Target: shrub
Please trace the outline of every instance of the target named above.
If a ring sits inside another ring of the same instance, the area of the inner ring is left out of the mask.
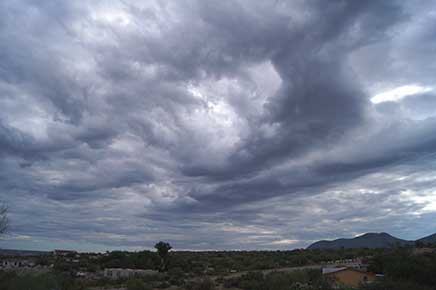
[[[187,290],[214,290],[215,288],[214,282],[209,278],[207,277],[194,282],[189,283],[186,287]]]
[[[145,284],[142,280],[138,279],[132,279],[127,282],[127,290],[152,290],[152,289],[149,285]]]

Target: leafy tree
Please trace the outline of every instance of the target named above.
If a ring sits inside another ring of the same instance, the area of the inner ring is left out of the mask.
[[[421,241],[416,241],[415,243],[415,247],[418,248],[422,248],[426,246],[426,244]]]
[[[159,243],[155,244],[154,248],[155,247],[159,256],[161,260],[160,269],[158,270],[162,272],[167,270],[168,268],[168,260],[169,252],[172,248],[170,244],[169,243],[160,241]]]
[[[192,281],[192,282],[188,284],[186,288],[189,290],[214,290],[215,288],[214,282],[208,277],[206,277],[196,281]]]
[[[374,257],[371,262],[369,270],[384,273],[387,280],[376,287],[375,289],[404,289],[399,287],[393,288],[389,286],[395,282],[406,285],[406,282],[417,287],[410,286],[410,290],[420,288],[425,290],[425,286],[434,288],[436,284],[436,277],[434,274],[436,271],[436,253],[431,254],[431,253],[420,255],[413,255],[410,249],[406,248],[399,248]]]
[[[145,284],[142,280],[138,279],[132,279],[127,282],[127,290],[150,290],[153,288],[150,286]]]

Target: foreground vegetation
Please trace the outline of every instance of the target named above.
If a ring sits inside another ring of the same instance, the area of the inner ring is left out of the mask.
[[[116,287],[129,290],[169,289],[174,290],[219,290],[223,289],[260,290],[288,290],[307,289],[328,290],[333,289],[331,283],[323,278],[320,269],[303,269],[284,272],[285,268],[320,264],[331,261],[364,257],[369,257],[370,263],[369,270],[378,273],[384,273],[384,278],[361,288],[367,290],[436,290],[436,253],[414,254],[411,247],[383,250],[379,249],[337,250],[317,250],[222,252],[168,252],[170,246],[161,244],[164,254],[147,251],[133,253],[116,251],[96,256],[82,254],[78,263],[69,263],[64,259],[51,256],[41,257],[39,263],[54,265],[51,271],[42,274],[20,273],[10,271],[0,272],[0,290],[71,290],[102,289],[97,287]],[[131,279],[110,280],[97,275],[104,268],[154,269],[162,271],[157,274]],[[96,274],[93,278],[77,276],[78,270]],[[266,269],[277,269],[272,271],[261,272]]]

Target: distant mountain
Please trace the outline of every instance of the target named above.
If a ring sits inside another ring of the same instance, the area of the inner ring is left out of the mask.
[[[435,234],[422,238],[416,241],[418,241],[424,243],[436,243],[436,232]]]
[[[331,241],[324,241],[326,240],[316,242],[310,245],[307,249],[337,249],[344,248],[348,249],[353,248],[387,248],[394,247],[400,245],[414,244],[414,241],[409,241],[400,239],[392,236],[386,233],[366,233],[366,234],[359,236],[355,238],[347,239],[338,239]]]
[[[0,249],[0,256],[35,256],[48,254],[50,252],[42,251],[38,251],[24,250],[6,249]]]

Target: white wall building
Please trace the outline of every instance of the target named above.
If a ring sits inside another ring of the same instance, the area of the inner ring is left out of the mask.
[[[154,275],[158,273],[158,271],[152,270],[132,269],[112,268],[108,268],[104,270],[104,276],[111,279],[129,278],[136,277],[151,275]]]
[[[27,260],[2,260],[0,264],[2,268],[9,269],[14,268],[33,267],[35,266],[35,263],[33,261]]]

